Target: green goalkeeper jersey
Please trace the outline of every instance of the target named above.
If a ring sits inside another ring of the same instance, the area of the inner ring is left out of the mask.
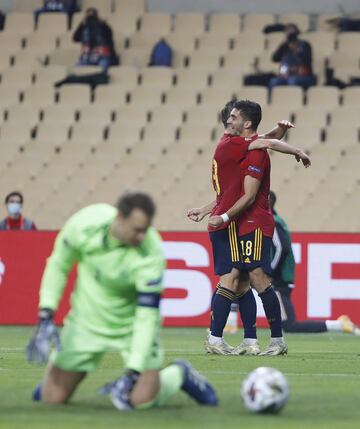
[[[148,228],[144,241],[137,247],[130,247],[113,238],[110,233],[110,226],[117,213],[115,208],[106,204],[97,204],[82,209],[68,220],[57,236],[52,254],[48,259],[42,280],[40,292],[40,308],[57,309],[71,268],[77,263],[77,281],[71,297],[71,309],[64,323],[79,327],[89,335],[83,340],[91,351],[92,347],[91,340],[95,343],[100,337],[110,343],[122,338],[131,336],[131,344],[130,357],[127,363],[127,367],[141,371],[154,343],[157,339],[160,323],[159,305],[165,261],[161,245],[161,238],[154,228]]]

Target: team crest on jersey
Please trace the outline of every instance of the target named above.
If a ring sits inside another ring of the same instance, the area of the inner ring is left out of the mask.
[[[0,257],[0,285],[1,285],[3,277],[5,273],[5,266]]]
[[[248,168],[249,171],[253,171],[254,172],[259,173],[261,172],[260,168],[258,168],[254,166],[250,165]]]

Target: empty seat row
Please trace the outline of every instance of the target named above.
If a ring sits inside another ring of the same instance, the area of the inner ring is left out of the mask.
[[[294,23],[299,27],[301,31],[307,31],[310,26],[310,20],[307,14],[299,13],[281,14],[276,17],[274,14],[266,13],[255,13],[242,15],[235,13],[214,13],[209,15],[198,13],[179,12],[174,15],[174,28],[186,28],[195,33],[208,29],[214,31],[233,33],[240,30],[257,29],[261,31],[264,26],[276,23]],[[82,9],[92,6],[98,8],[100,14],[110,20],[113,16],[117,16],[120,20],[125,15],[127,19],[121,20],[124,23],[134,20],[134,26],[140,17],[142,20],[140,28],[149,28],[152,32],[154,27],[161,25],[167,29],[172,27],[172,18],[170,14],[162,13],[148,13],[144,15],[145,11],[145,0],[117,0],[113,2],[112,0],[96,1],[87,0],[82,3]],[[16,0],[14,7],[15,14],[32,12],[42,6],[42,0]],[[332,30],[335,28],[328,24],[328,20],[340,16],[337,14],[325,14],[318,15],[316,26],[319,30]],[[150,16],[147,20],[143,20],[146,15]],[[81,13],[75,15],[83,15]],[[77,23],[78,19],[74,21]]]

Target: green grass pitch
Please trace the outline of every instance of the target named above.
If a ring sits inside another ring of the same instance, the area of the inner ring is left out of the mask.
[[[189,329],[171,328],[163,329],[163,344],[166,351],[166,364],[176,358],[184,358],[189,360],[212,381],[217,390],[220,401],[219,407],[213,409],[198,406],[181,392],[164,407],[152,410],[121,413],[113,408],[108,398],[98,396],[95,389],[121,374],[121,363],[117,353],[108,353],[102,362],[100,368],[86,379],[77,391],[69,405],[61,406],[48,406],[30,401],[31,390],[40,379],[43,369],[25,362],[23,350],[32,330],[27,327],[0,327],[0,429],[23,428],[27,429],[102,428],[110,429],[155,428],[163,429],[172,428],[198,429],[219,428],[260,428],[343,429],[360,427],[360,337],[333,333],[310,335],[286,335],[290,355],[283,357],[249,357],[204,355],[203,350],[204,329]],[[259,366],[272,366],[284,372],[290,382],[291,394],[289,402],[281,414],[276,416],[251,415],[244,409],[239,393],[241,383],[247,372]],[[258,334],[263,348],[268,342],[268,331],[260,330]],[[240,333],[226,338],[234,346],[240,339]]]

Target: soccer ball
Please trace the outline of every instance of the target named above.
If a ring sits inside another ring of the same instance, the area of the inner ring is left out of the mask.
[[[285,376],[279,371],[270,367],[259,367],[248,374],[242,385],[241,392],[241,396],[244,402],[245,407],[251,412],[256,413],[278,413],[283,408],[287,401],[289,396],[289,385]]]

